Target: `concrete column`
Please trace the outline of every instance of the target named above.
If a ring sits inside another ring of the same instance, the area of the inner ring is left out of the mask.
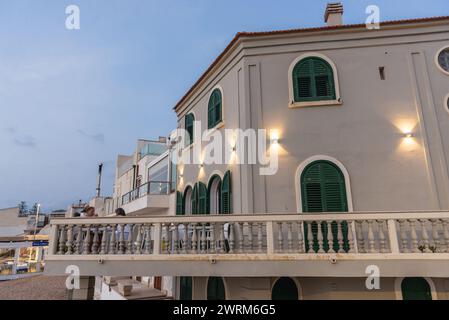
[[[81,276],[80,279],[80,285],[79,289],[75,289],[71,290],[68,291],[68,300],[93,300],[95,291],[95,276]]]

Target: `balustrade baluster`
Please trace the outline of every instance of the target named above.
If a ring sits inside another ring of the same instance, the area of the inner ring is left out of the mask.
[[[83,231],[82,230],[83,226],[81,225],[79,225],[78,228],[78,232],[76,242],[76,254],[78,254],[78,255],[82,254],[83,235]]]
[[[66,236],[66,227],[65,225],[61,225],[59,239],[59,249],[58,253],[59,255],[63,255],[65,254]]]
[[[94,226],[94,235],[92,243],[92,254],[98,254],[99,245],[100,245],[99,241],[98,226]]]
[[[119,224],[120,228],[119,245],[119,253],[121,254],[125,254],[126,245],[125,244],[125,226],[127,226],[123,224]]]
[[[248,233],[248,252],[250,252],[251,253],[253,249],[253,224],[250,222],[247,227]]]
[[[220,229],[220,238],[219,242],[220,252],[222,253],[226,253],[225,237],[224,224],[219,223]]]
[[[336,253],[334,249],[334,239],[332,229],[332,221],[327,221],[327,239],[329,250],[328,248],[328,253]]]
[[[398,220],[400,231],[400,236],[402,249],[402,253],[408,253],[410,252],[408,239],[406,229],[405,220]]]
[[[421,244],[424,253],[429,253],[433,252],[430,249],[430,245],[428,232],[426,226],[426,219],[420,219],[419,221],[421,224],[421,228],[422,228],[421,232],[422,232],[421,240]]]
[[[355,224],[356,231],[357,245],[359,254],[360,253],[366,253],[365,242],[363,230],[363,221],[356,221],[356,226]]]
[[[293,239],[292,226],[292,222],[287,222],[287,240],[288,252],[293,252]]]
[[[234,253],[234,246],[235,242],[234,233],[233,224],[231,223],[229,223],[229,253],[232,254]]]
[[[308,248],[308,253],[314,253],[314,239],[312,229],[312,222],[309,222],[305,224],[307,224],[308,232],[307,236],[308,244],[309,250]]]
[[[444,219],[439,220],[441,221],[443,229],[443,237],[444,245],[442,244],[443,252],[449,253],[449,230],[448,226],[449,226],[448,220]]]
[[[152,239],[151,238],[151,225],[149,224],[145,224],[144,227],[145,237],[144,254],[148,255],[151,254]]]
[[[142,227],[140,224],[136,224],[135,229],[136,227],[137,236],[136,234],[135,250],[135,254],[139,254],[138,255],[142,254],[142,247],[141,249],[142,243],[142,236],[141,231]]]
[[[170,250],[168,235],[169,231],[169,226],[165,225],[167,224],[162,224],[162,244],[161,242],[162,248],[162,252],[165,254],[169,254]]]
[[[418,237],[417,234],[415,224],[415,220],[409,220],[410,227],[411,231],[411,235],[412,251],[413,253],[417,253],[421,252],[419,249]]]
[[[189,244],[188,239],[188,234],[189,224],[185,223],[183,225],[182,223],[183,229],[183,233],[182,254],[187,254],[188,244]]]
[[[87,229],[86,234],[83,245],[83,254],[86,255],[90,254],[91,237],[90,226],[91,225],[86,225]]]
[[[343,221],[336,221],[337,227],[337,231],[338,249],[338,253],[345,253],[344,246],[343,226]]]
[[[375,239],[373,229],[373,220],[369,220],[367,221],[368,225],[368,236],[369,252],[372,253],[376,253]]]
[[[100,248],[100,252],[98,252],[102,255],[105,255],[107,252],[107,248],[108,230],[108,225],[101,225],[99,226],[103,229],[102,232],[101,243]]]
[[[355,247],[353,231],[354,222],[352,221],[347,221],[348,229],[348,240],[349,248],[348,253],[354,253],[355,251]]]
[[[206,252],[206,228],[205,223],[202,223],[202,226],[200,231],[201,233],[201,248],[200,246],[201,250],[200,253],[203,254],[207,253]]]
[[[318,229],[317,232],[318,248],[318,252],[316,253],[325,253],[324,246],[324,234],[322,226],[322,222],[320,221],[318,221],[317,224]]]
[[[193,230],[192,237],[192,248],[193,254],[197,254],[198,252],[198,248],[197,231],[197,225],[195,222],[192,226]]]
[[[258,232],[257,236],[258,242],[258,252],[261,253],[263,252],[263,223],[261,222],[259,223],[258,224]]]
[[[111,227],[111,235],[109,243],[108,253],[111,254],[115,255],[117,253],[117,249],[116,232],[116,224],[113,224]]]
[[[178,224],[174,222],[172,232],[172,236],[171,243],[173,244],[172,253],[173,254],[178,254]]]
[[[127,242],[126,249],[126,254],[133,254],[134,250],[133,233],[134,229],[134,225],[132,224],[128,224],[129,226],[129,230]]]
[[[211,224],[210,225],[209,242],[209,252],[213,254],[217,253],[216,252],[216,247],[215,230],[215,224],[213,223]]]
[[[73,249],[74,231],[74,227],[73,225],[69,225],[68,227],[67,238],[66,247],[67,245],[67,250],[66,255],[72,255],[73,253]]]
[[[283,223],[281,222],[279,222],[277,223],[278,227],[278,252],[283,252]]]
[[[432,234],[433,242],[433,246],[436,254],[437,253],[444,252],[444,251],[441,247],[440,234],[439,236],[438,227],[438,222],[440,222],[436,219],[431,219]]]
[[[384,221],[382,220],[377,220],[378,227],[379,231],[379,242],[380,252],[382,253],[386,253],[388,252],[386,244],[386,238],[384,230]]]
[[[299,253],[303,253],[305,252],[304,243],[304,237],[303,232],[304,228],[303,223],[299,222],[297,222],[298,234],[298,251]]]
[[[245,252],[244,243],[244,228],[241,223],[237,222],[235,224],[237,230],[238,244],[238,252],[243,253]]]

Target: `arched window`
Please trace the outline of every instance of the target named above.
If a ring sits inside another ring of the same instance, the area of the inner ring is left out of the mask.
[[[192,277],[180,277],[180,300],[186,301],[188,300],[192,300]]]
[[[221,184],[222,184],[220,176],[216,175],[214,175],[210,180],[208,186],[208,213],[213,214],[220,214],[221,212]]]
[[[278,279],[272,289],[272,300],[298,300],[298,289],[296,284],[291,278],[285,277],[283,277]]]
[[[294,102],[303,102],[329,100],[336,100],[336,95],[334,75],[333,69],[329,63],[323,59],[318,57],[308,57],[299,61],[295,66],[292,73]]]
[[[188,186],[185,190],[184,192],[183,203],[183,207],[182,211],[184,214],[185,215],[190,215],[193,213],[192,210],[192,187]]]
[[[303,211],[307,213],[316,212],[347,212],[348,210],[345,181],[344,175],[336,165],[329,161],[317,161],[308,165],[301,174],[301,192]],[[336,222],[332,222],[333,248],[337,253],[340,249],[338,243],[338,226]],[[316,253],[319,249],[317,236],[318,230],[317,223],[312,222],[313,244],[313,248]],[[344,241],[343,249],[348,252],[349,246],[347,236],[348,230],[348,226],[346,222],[342,222],[343,239]],[[328,227],[326,222],[322,222],[322,228],[324,243],[324,249],[327,253],[329,249],[327,238]],[[305,224],[305,240],[307,237],[308,231],[307,224]],[[306,240],[306,249],[309,250],[309,242]]]
[[[208,107],[208,129],[214,128],[214,127],[222,121],[222,94],[220,90],[219,89],[215,89],[212,93],[209,100]]]
[[[190,113],[185,116],[185,130],[187,131],[188,135],[186,138],[186,146],[188,146],[193,143],[194,139],[194,123],[195,119],[193,114],[191,113]]]
[[[403,300],[432,300],[431,288],[428,282],[423,278],[418,277],[414,278],[405,278],[402,280],[401,287],[402,292]]]
[[[231,176],[230,171],[227,171],[224,176],[223,179],[221,187],[221,213],[224,214],[228,214],[232,212],[232,199],[231,180]]]
[[[207,214],[207,188],[205,184],[201,182],[198,182],[197,184],[198,192],[198,196],[197,213],[200,214]]]
[[[207,287],[207,300],[224,300],[226,299],[225,294],[225,288],[223,280],[221,277],[209,277]]]

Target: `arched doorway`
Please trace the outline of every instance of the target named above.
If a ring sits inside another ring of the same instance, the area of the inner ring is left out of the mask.
[[[180,277],[180,300],[185,300],[183,301],[192,300],[192,277]]]
[[[403,300],[432,300],[432,295],[430,286],[426,279],[419,277],[411,277],[409,278],[404,278],[401,283],[401,287],[402,295]]]
[[[207,285],[207,300],[226,300],[225,293],[225,288],[223,280],[221,277],[209,277]]]
[[[298,300],[299,296],[298,293],[298,289],[296,284],[293,279],[286,277],[282,277],[277,280],[272,289],[272,291],[271,296],[272,300]]]

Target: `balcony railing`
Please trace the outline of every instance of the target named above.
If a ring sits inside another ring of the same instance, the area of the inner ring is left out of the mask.
[[[168,195],[170,191],[170,182],[162,181],[152,181],[142,185],[128,193],[122,196],[122,205],[125,205],[135,200],[147,195]]]
[[[52,220],[51,242],[47,259],[51,266],[51,261],[133,261],[162,262],[171,263],[155,269],[169,272],[173,274],[181,274],[177,271],[168,271],[180,266],[179,262],[220,261],[272,262],[317,261],[364,261],[381,260],[398,261],[435,260],[449,262],[449,212],[411,212],[407,213],[350,213],[305,215],[299,214],[221,215],[172,216],[166,217],[127,217],[88,219],[62,219]],[[241,274],[244,270],[234,270],[227,267],[222,273]],[[446,272],[449,277],[449,270],[440,266],[437,269],[440,274]],[[278,264],[274,264],[272,271],[281,272]],[[190,264],[189,274],[207,271],[193,270]],[[296,267],[295,272],[305,271]],[[390,270],[398,270],[397,264]],[[310,272],[323,272],[318,269]],[[427,265],[425,270],[432,270]]]

